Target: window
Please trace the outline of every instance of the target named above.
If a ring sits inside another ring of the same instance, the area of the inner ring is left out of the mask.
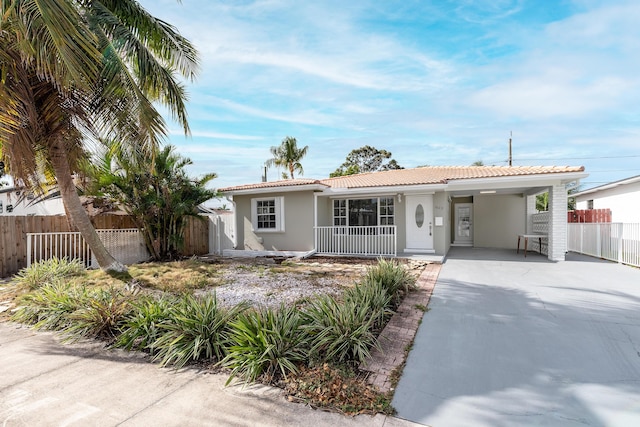
[[[355,227],[360,226],[364,227],[369,226],[389,226],[394,225],[394,197],[381,197],[379,198],[357,199],[337,199],[333,200],[333,226],[346,226]]]
[[[269,232],[279,232],[284,231],[284,220],[283,197],[275,197],[271,198],[251,199],[252,209],[252,223],[254,231]]]
[[[594,200],[588,200],[587,203],[587,209],[594,209]]]

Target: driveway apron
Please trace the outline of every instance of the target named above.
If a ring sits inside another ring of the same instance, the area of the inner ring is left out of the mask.
[[[417,334],[393,402],[399,417],[429,426],[640,426],[640,269],[568,253],[566,262],[554,263],[539,255],[529,254],[526,258],[511,251],[470,248],[452,248],[442,269],[427,312]]]

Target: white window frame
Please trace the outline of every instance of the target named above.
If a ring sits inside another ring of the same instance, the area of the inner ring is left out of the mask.
[[[285,232],[284,200],[284,197],[280,196],[278,197],[273,197],[255,198],[251,199],[251,216],[253,231],[255,232],[266,233]],[[275,228],[258,228],[258,219],[257,206],[259,201],[274,201],[275,213],[275,221],[276,225]]]
[[[393,224],[386,224],[382,226],[395,226],[396,222],[396,204],[395,199],[391,196],[378,196],[374,197],[365,197],[343,198],[339,198],[333,199],[332,208],[332,222],[334,225],[334,227],[341,227],[334,224],[336,219],[335,212],[335,201],[345,201],[346,217],[346,227],[359,227],[359,226],[350,224],[349,217],[349,207],[350,201],[358,200],[362,200],[377,199],[377,226],[381,226],[381,213],[380,215],[381,207],[381,199],[390,199],[392,202],[393,211],[393,215],[383,215],[388,218],[393,218]]]

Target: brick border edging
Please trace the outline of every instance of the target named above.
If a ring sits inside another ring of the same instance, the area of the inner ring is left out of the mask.
[[[371,384],[377,386],[382,393],[386,393],[391,390],[392,385],[390,379],[390,374],[405,362],[405,350],[413,340],[425,311],[416,307],[417,305],[428,306],[434,288],[442,265],[433,263],[426,266],[420,275],[416,282],[418,289],[406,297],[379,336],[378,340],[381,349],[374,348],[371,353],[371,357],[359,365],[361,370],[370,372],[367,381]]]

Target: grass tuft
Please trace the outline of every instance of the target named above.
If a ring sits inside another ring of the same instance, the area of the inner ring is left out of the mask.
[[[44,285],[51,284],[63,279],[82,274],[85,270],[83,264],[78,260],[69,260],[65,258],[60,259],[55,257],[50,259],[37,262],[32,264],[28,267],[21,269],[14,277],[13,282],[19,286],[24,286],[31,290],[36,289]]]

